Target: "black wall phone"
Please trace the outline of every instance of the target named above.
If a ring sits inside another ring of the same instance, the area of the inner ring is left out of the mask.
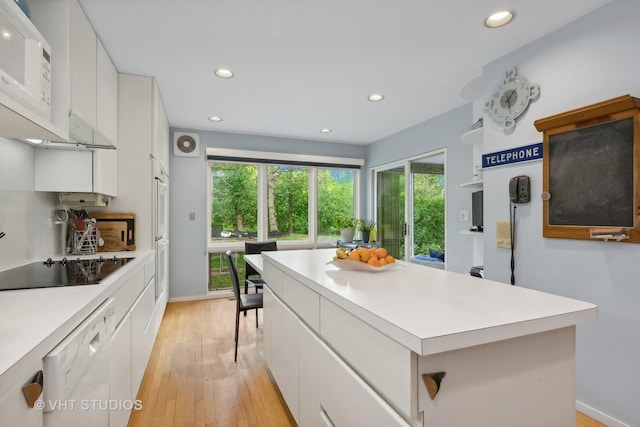
[[[512,178],[509,183],[509,193],[510,199],[512,203],[525,203],[530,201],[530,180],[528,176],[524,175],[520,175]]]

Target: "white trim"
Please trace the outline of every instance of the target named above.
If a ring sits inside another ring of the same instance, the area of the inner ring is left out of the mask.
[[[609,416],[581,402],[576,400],[576,410],[610,427],[631,427],[631,426]]]
[[[364,159],[354,158],[347,158],[326,156],[310,155],[272,152],[253,151],[232,149],[226,149],[211,147],[206,147],[206,156],[212,155],[217,156],[233,157],[238,158],[274,160],[316,163],[327,163],[345,165],[360,166],[364,166]]]

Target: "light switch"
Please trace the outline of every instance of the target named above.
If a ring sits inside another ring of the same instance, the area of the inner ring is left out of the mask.
[[[189,212],[189,220],[191,221],[195,221],[196,216],[195,212]]]
[[[460,221],[468,222],[469,220],[469,211],[465,210],[461,210],[459,215]]]
[[[511,248],[511,238],[510,221],[496,221],[496,241],[497,247],[504,248]]]

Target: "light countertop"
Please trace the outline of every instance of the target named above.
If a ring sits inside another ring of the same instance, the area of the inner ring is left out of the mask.
[[[92,285],[4,291],[0,292],[0,396],[23,374],[20,367],[36,359],[41,359],[115,291],[114,285],[123,283],[120,279],[125,280],[154,255],[152,250],[140,250],[128,252],[100,253],[96,255],[84,256],[79,258],[95,258],[102,254],[106,260],[114,256],[136,258],[114,272],[103,283]]]
[[[574,325],[597,317],[597,306],[587,302],[470,276],[399,261],[394,267],[381,272],[346,271],[325,263],[332,259],[336,249],[276,251],[262,253],[263,263],[270,263],[326,298],[420,355],[425,355],[497,341]]]

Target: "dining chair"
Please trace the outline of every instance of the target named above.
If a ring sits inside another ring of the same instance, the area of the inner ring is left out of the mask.
[[[255,292],[257,293],[259,289],[263,289],[264,282],[262,278],[258,277],[251,277],[254,276],[261,276],[257,271],[247,263],[245,269],[245,294],[247,294],[250,285],[255,287]],[[276,241],[268,241],[264,242],[245,242],[245,254],[259,254],[265,251],[276,251],[278,250]]]
[[[237,270],[233,260],[231,251],[227,249],[226,254],[227,263],[230,276],[236,301],[235,344],[235,348],[234,361],[237,361],[239,326],[240,313],[244,311],[245,315],[247,311],[255,309],[256,311],[256,329],[258,326],[258,309],[263,308],[263,293],[245,294],[241,294]]]

